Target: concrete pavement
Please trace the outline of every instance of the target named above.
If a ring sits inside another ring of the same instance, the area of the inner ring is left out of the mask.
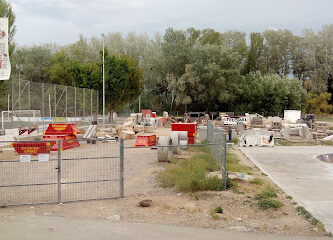
[[[0,240],[22,239],[27,240],[77,240],[89,240],[93,239],[100,240],[110,240],[114,239],[121,240],[136,240],[140,239],[149,240],[167,240],[171,239],[176,240],[200,240],[218,240],[301,240],[332,239],[323,237],[288,236],[280,235],[256,233],[240,232],[226,232],[217,230],[174,226],[159,225],[155,224],[131,223],[117,223],[109,221],[95,221],[46,216],[40,217],[28,217],[15,220],[8,222],[0,222]]]
[[[329,153],[333,153],[333,147],[329,146],[276,146],[272,148],[259,147],[239,148],[243,153],[266,174],[281,188],[289,195],[293,197],[299,204],[304,206],[311,214],[322,221],[325,225],[326,230],[333,233],[333,164],[319,161],[314,159],[314,155]]]

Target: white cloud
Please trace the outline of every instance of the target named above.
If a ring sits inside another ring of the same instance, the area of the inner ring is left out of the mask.
[[[121,32],[126,33],[130,31],[145,32],[152,34],[156,31],[164,31],[167,27],[182,28],[192,27],[203,28],[209,27],[221,31],[232,29],[237,29],[248,32],[253,31],[261,31],[268,28],[289,28],[295,31],[299,31],[304,28],[312,27],[319,28],[320,25],[333,23],[333,18],[330,11],[333,6],[333,2],[329,0],[319,0],[315,1],[307,0],[203,0],[11,0],[17,19],[17,34],[15,38],[19,44],[30,44],[48,42],[70,43],[77,40],[80,33],[89,36],[99,36],[101,32]]]

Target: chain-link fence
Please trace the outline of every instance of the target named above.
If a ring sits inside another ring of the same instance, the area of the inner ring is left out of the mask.
[[[94,141],[94,144],[88,144],[87,141],[79,140],[60,141],[16,142],[1,142],[0,169],[0,206],[46,203],[55,203],[86,200],[101,199],[106,199],[123,197],[123,172],[122,141]],[[62,151],[64,147],[73,144],[77,147]],[[50,152],[50,149],[55,150]]]
[[[214,144],[212,145],[211,146],[211,150],[216,159],[221,161],[221,170],[222,178],[224,185],[225,189],[226,188],[227,180],[226,157],[226,134],[224,134],[223,128],[219,128],[214,125],[211,121],[208,121],[207,128],[207,139],[209,143]],[[222,145],[216,145],[216,143],[220,143]]]
[[[22,80],[11,80],[11,89],[8,89],[8,96],[1,96],[2,102],[1,106],[2,116],[2,128],[7,129],[21,127],[29,127],[33,125],[37,125],[52,122],[63,122],[68,121],[72,122],[87,121],[87,122],[97,118],[98,108],[98,91],[93,89],[79,88],[54,84],[40,83]]]

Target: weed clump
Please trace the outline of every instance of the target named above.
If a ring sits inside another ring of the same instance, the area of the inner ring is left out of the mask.
[[[265,210],[270,208],[275,209],[277,209],[283,206],[283,203],[277,200],[273,199],[261,199],[258,201],[258,205],[261,209]]]

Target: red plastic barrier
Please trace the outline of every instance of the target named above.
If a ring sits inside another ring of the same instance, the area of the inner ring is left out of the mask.
[[[51,151],[58,151],[58,145],[57,140],[62,140],[61,143],[61,151],[77,147],[80,147],[80,144],[75,135],[66,135],[60,136],[48,135],[44,135],[43,137],[43,141],[44,140],[52,141],[52,144]]]
[[[156,135],[149,135],[145,136],[138,136],[135,144],[133,145],[136,146],[152,146],[156,145]]]
[[[172,131],[187,131],[188,133],[188,144],[195,144],[195,137],[197,133],[197,124],[195,123],[172,123]]]
[[[149,115],[153,118],[156,118],[157,117],[156,114],[152,113],[152,110],[150,109],[142,109],[141,111],[143,119],[146,118],[147,114],[151,114]]]
[[[49,125],[44,134],[45,135],[72,135],[81,134],[82,132],[77,128],[76,124],[72,123],[58,123],[56,124],[49,124]]]
[[[47,142],[16,142],[18,143],[13,143],[11,144],[15,150],[19,155],[33,155],[50,153],[52,146],[55,143]]]

